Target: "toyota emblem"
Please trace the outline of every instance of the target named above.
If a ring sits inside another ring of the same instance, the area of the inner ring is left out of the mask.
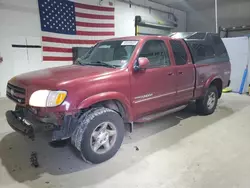
[[[10,92],[13,97],[14,95],[14,90],[11,89]]]

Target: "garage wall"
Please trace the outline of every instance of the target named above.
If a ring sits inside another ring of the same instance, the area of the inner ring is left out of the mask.
[[[228,27],[233,26],[250,25],[250,13],[249,9],[250,5],[250,1],[246,2],[237,2],[237,0],[234,1],[236,2],[231,2],[224,5],[218,5],[218,24],[219,26]],[[215,17],[214,8],[205,10],[189,12],[187,15],[187,31],[207,31],[214,32],[216,31],[215,26]]]
[[[230,88],[235,92],[239,92],[241,84],[244,71],[245,71],[246,65],[249,65],[250,51],[250,39],[246,36],[242,36],[244,37],[240,37],[224,38],[222,39],[228,52],[231,64],[231,75],[230,79],[231,81]],[[247,78],[243,92],[247,92],[248,90],[248,86],[250,83],[250,75],[248,74]],[[250,66],[248,66],[248,71],[250,71]]]
[[[24,48],[13,48],[11,44],[41,45],[41,38],[40,23],[37,0],[0,0],[0,56],[2,56],[4,61],[0,65],[0,97],[5,97],[5,92],[6,84],[9,79],[14,76],[25,72],[56,66],[61,66],[66,64],[64,63],[43,63],[41,49],[39,48],[29,48],[28,50]],[[117,37],[124,36],[134,35],[134,19],[135,15],[139,15],[147,17],[149,19],[163,20],[165,16],[153,10],[149,14],[149,10],[141,7],[132,6],[131,9],[128,4],[116,1],[115,4],[115,33]],[[134,2],[166,11],[171,11],[175,13],[178,19],[178,27],[174,30],[179,31],[186,31],[186,13],[184,12],[172,9],[148,2],[147,0],[136,0]],[[76,0],[79,2],[98,5],[99,0]],[[109,2],[104,0],[104,4]]]

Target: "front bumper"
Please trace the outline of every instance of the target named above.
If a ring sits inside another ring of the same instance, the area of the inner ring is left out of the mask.
[[[40,132],[52,130],[55,128],[55,125],[50,124],[41,122],[42,121],[37,120],[35,116],[31,113],[26,111],[7,111],[5,115],[6,115],[6,117],[7,121],[11,128],[20,133],[31,138],[34,138],[35,134]]]
[[[17,117],[15,113],[12,111],[7,111],[5,115],[6,115],[6,118],[8,123],[11,127],[11,128],[20,133],[26,136],[33,137],[34,137],[34,130],[32,126],[27,124],[26,122],[25,124],[25,121],[20,119],[20,117]]]
[[[33,139],[37,133],[39,133],[47,131],[52,131],[52,136],[51,140],[53,141],[62,140],[69,138],[70,138],[75,129],[78,124],[78,120],[77,115],[62,115],[60,122],[60,124],[55,123],[59,121],[57,115],[55,114],[50,114],[50,116],[44,117],[42,118],[37,116],[27,109],[23,108],[22,110],[12,111],[7,111],[6,113],[6,117],[7,121],[11,128],[20,133]]]

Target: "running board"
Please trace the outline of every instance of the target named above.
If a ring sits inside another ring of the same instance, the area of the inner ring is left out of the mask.
[[[135,121],[136,122],[140,123],[144,122],[148,122],[159,118],[170,114],[173,113],[183,110],[186,106],[187,108],[187,105],[181,105],[183,106],[179,106],[175,108],[165,111],[153,114],[151,114],[147,116],[145,116]]]

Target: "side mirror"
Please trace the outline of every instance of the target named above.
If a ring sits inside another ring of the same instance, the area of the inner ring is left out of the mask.
[[[141,70],[145,70],[148,66],[149,65],[149,61],[148,58],[144,57],[140,57],[135,63],[134,65],[134,69],[136,72]]]

